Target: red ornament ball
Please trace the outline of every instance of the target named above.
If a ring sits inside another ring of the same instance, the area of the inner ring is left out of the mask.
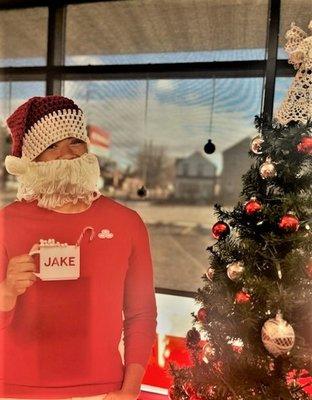
[[[304,153],[307,154],[312,155],[312,136],[303,136],[301,140],[297,147],[298,152]]]
[[[287,213],[286,215],[282,216],[278,224],[279,228],[286,232],[294,232],[298,230],[299,228],[299,221],[297,217],[291,213]]]
[[[203,307],[201,308],[200,308],[197,314],[197,319],[202,322],[206,321],[208,315],[207,310]]]
[[[253,215],[260,211],[261,211],[262,207],[261,203],[254,197],[253,196],[250,200],[245,203],[244,208],[245,212],[249,215]]]
[[[237,303],[241,304],[249,302],[251,297],[247,292],[243,291],[240,291],[236,293],[235,300]]]
[[[230,229],[229,225],[222,221],[219,221],[215,223],[212,228],[212,234],[215,239],[221,239],[225,237],[230,233]]]

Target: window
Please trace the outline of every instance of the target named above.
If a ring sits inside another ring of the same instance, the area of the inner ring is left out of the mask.
[[[135,64],[158,63],[183,63],[188,62],[211,61],[251,60],[265,58],[265,49],[268,0],[257,0],[255,13],[255,3],[248,0],[234,0],[230,2],[223,0],[161,0],[155,1],[143,0],[132,1],[93,3],[68,6],[66,41],[66,65],[85,64]]]
[[[183,176],[185,176],[185,177],[189,175],[189,165],[185,163],[183,165],[182,163],[183,171]]]
[[[166,390],[170,385],[171,379],[168,375],[169,362],[183,363],[185,365],[191,365],[191,361],[186,346],[185,336],[192,324],[193,317],[191,315],[192,311],[196,313],[201,306],[191,298],[164,294],[156,294],[156,299],[158,312],[157,325],[157,336],[155,342],[143,382],[143,390],[151,390],[150,386],[158,387],[153,389],[157,393],[166,394]],[[205,340],[204,335],[202,335],[202,340]]]
[[[155,283],[157,287],[194,291],[201,285],[201,277],[206,267],[206,255],[204,250],[211,241],[211,227],[215,221],[212,205],[217,201],[231,205],[236,204],[241,188],[241,177],[252,162],[248,156],[250,138],[257,133],[253,125],[254,116],[260,110],[262,78],[215,79],[215,97],[211,133],[209,127],[213,88],[213,79],[129,81],[64,81],[65,95],[74,99],[87,114],[88,125],[99,127],[109,139],[109,145],[97,150],[104,169],[106,165],[114,166],[115,174],[118,178],[114,180],[109,168],[105,168],[104,192],[139,212],[149,229],[155,268]],[[206,164],[211,177],[203,182],[197,175],[197,165],[199,161]],[[208,157],[202,150],[209,136],[216,145],[216,152]],[[143,184],[147,187],[148,195],[144,202],[138,198],[137,191]],[[177,171],[178,165],[189,165],[188,171]],[[150,92],[146,109],[146,89]],[[217,198],[217,181],[220,189]]]
[[[46,64],[47,40],[47,31],[48,9],[41,7],[18,10],[4,10],[0,11],[0,67],[19,66],[41,66]]]

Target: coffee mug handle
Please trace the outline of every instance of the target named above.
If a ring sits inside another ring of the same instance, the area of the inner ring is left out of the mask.
[[[40,254],[40,250],[33,250],[35,251],[30,251],[29,254],[31,256],[36,254]]]
[[[38,255],[40,254],[40,250],[32,250],[28,253],[30,256],[34,255],[38,254]],[[33,272],[34,276],[35,275],[41,279],[41,277],[40,273],[37,273]]]

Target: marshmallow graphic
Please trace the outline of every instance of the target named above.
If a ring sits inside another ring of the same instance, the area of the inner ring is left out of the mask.
[[[114,237],[113,233],[111,233],[109,229],[102,229],[102,230],[98,235],[98,237],[102,239],[107,239],[105,238],[110,239]]]

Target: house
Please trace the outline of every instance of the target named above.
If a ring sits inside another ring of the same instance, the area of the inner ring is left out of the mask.
[[[235,203],[239,200],[239,196],[242,189],[242,175],[246,173],[252,164],[252,160],[248,154],[250,147],[251,137],[247,137],[242,140],[233,146],[229,148],[223,152],[223,170],[221,176],[220,183],[221,185],[220,190],[220,194],[222,202],[231,203]]]
[[[196,151],[186,158],[177,158],[175,164],[175,190],[174,197],[178,199],[189,200],[210,200],[214,198],[216,182],[216,166],[210,161],[200,151]]]

